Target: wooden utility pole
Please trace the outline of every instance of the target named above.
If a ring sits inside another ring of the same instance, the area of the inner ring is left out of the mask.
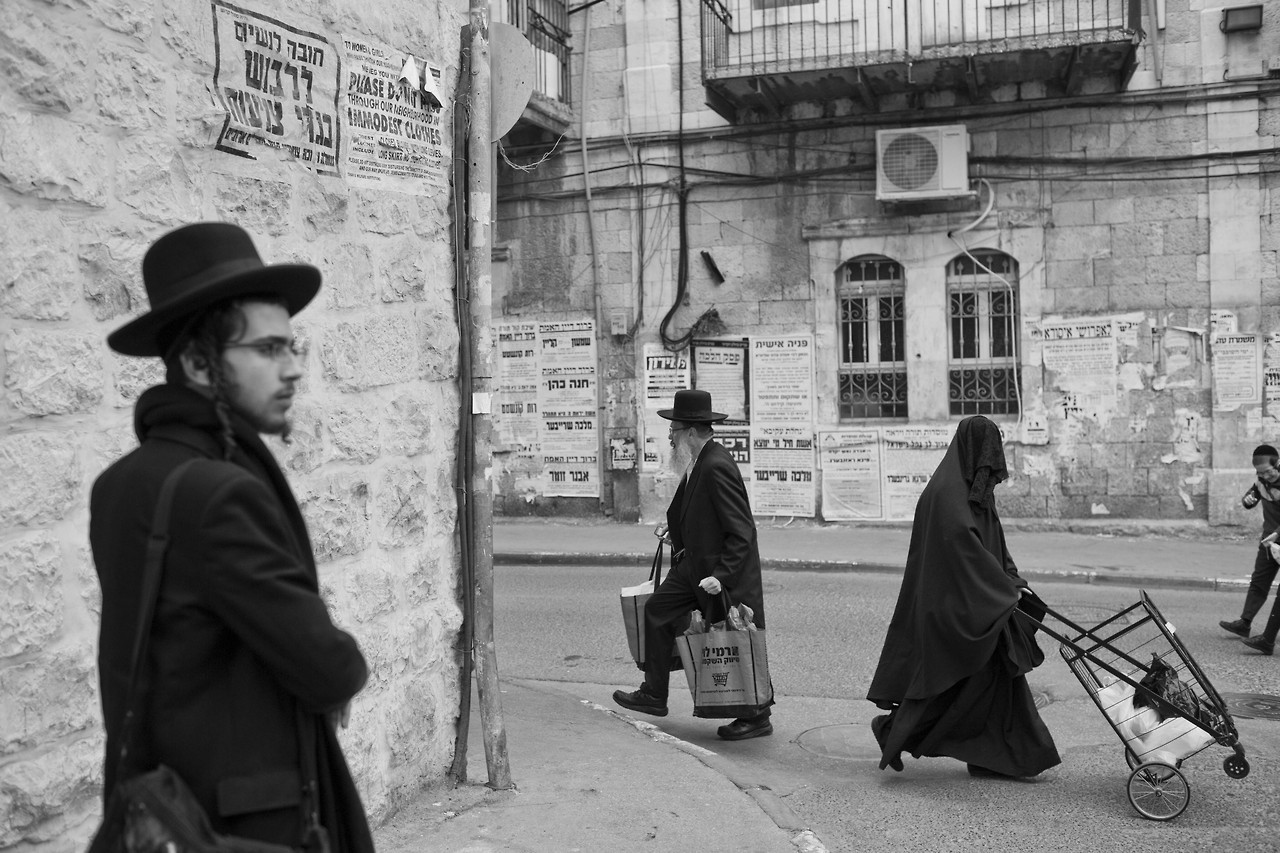
[[[469,487],[471,554],[474,571],[474,642],[471,650],[479,696],[489,787],[496,789],[512,788],[494,640],[494,611],[492,465],[493,344],[491,322],[492,300],[492,204],[493,194],[491,66],[489,40],[490,23],[489,0],[470,0],[468,33],[470,50],[465,102],[458,106],[469,112],[466,153],[468,182],[466,210],[456,212],[467,218],[471,375],[461,378],[471,386],[472,447],[459,447],[459,453],[472,453]]]

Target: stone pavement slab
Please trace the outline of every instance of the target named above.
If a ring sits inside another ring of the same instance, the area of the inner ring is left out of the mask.
[[[609,711],[553,684],[506,678],[502,683],[503,713],[515,791],[491,791],[483,784],[487,778],[477,698],[473,698],[468,757],[469,783],[453,791],[427,791],[375,832],[379,853],[420,853],[425,850],[459,853],[563,853],[609,851],[620,853],[686,850],[731,850],[737,853],[795,853],[811,849],[791,840],[797,833],[780,827],[754,798],[692,753],[647,734],[623,716]]]

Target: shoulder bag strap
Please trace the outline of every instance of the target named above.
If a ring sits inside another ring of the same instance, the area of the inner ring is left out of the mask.
[[[121,731],[120,752],[117,758],[116,779],[122,781],[125,762],[129,754],[138,710],[137,705],[142,686],[147,681],[144,674],[147,649],[157,602],[164,561],[169,542],[169,529],[174,493],[181,477],[196,459],[189,459],[181,463],[168,474],[160,490],[153,516],[143,569],[138,622],[132,649],[129,682],[125,705],[126,711]]]

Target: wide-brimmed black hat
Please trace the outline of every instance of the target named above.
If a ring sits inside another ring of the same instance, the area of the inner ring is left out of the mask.
[[[710,393],[702,390],[676,390],[673,408],[660,410],[656,413],[661,417],[670,420],[692,423],[712,423],[724,420],[729,416],[711,410],[712,400]]]
[[[175,326],[200,310],[228,298],[254,294],[268,294],[280,297],[292,316],[308,304],[318,291],[322,275],[316,267],[305,264],[265,264],[258,254],[249,235],[240,227],[231,223],[209,222],[186,225],[163,235],[148,250],[142,263],[142,274],[151,309],[110,334],[107,339],[108,345],[119,353],[135,356],[162,356],[164,347],[172,341]]]

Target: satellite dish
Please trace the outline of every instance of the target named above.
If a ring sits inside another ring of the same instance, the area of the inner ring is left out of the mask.
[[[534,76],[534,55],[532,46],[519,29],[505,22],[491,22],[490,27],[492,141],[496,142],[512,128],[522,115],[532,93]]]

